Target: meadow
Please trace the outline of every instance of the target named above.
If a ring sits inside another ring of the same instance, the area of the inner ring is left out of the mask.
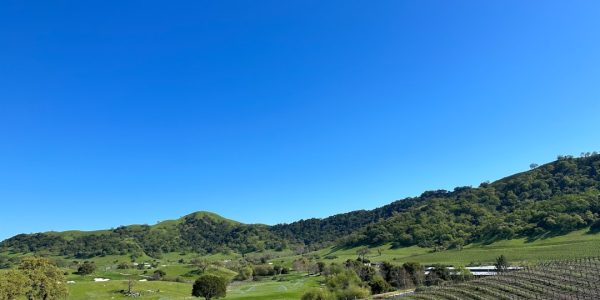
[[[290,275],[288,276],[283,276],[281,280],[264,279],[260,281],[238,282],[231,284],[228,288],[226,299],[235,299],[256,300],[260,299],[271,300],[284,300],[299,299],[304,292],[308,289],[319,285],[317,277],[311,277],[303,275]],[[70,294],[69,299],[77,300],[94,299],[132,299],[121,294],[120,290],[127,289],[128,284],[127,280],[115,280],[106,282],[92,282],[90,281],[78,282],[69,285]],[[175,300],[184,299],[195,299],[191,296],[192,284],[163,281],[135,282],[135,291],[140,291],[142,296],[136,299],[171,299]]]
[[[600,234],[591,234],[588,228],[562,235],[549,237],[543,237],[533,240],[525,238],[498,241],[490,244],[478,243],[468,245],[460,250],[454,249],[435,252],[431,249],[416,246],[400,248],[395,248],[388,244],[369,248],[371,253],[366,256],[373,262],[386,261],[398,263],[411,262],[417,262],[428,265],[439,264],[462,266],[488,264],[493,263],[498,256],[503,255],[507,256],[511,262],[520,264],[559,259],[600,256]],[[310,253],[315,256],[327,262],[342,262],[348,259],[356,259],[359,247],[353,248],[345,248],[331,247]],[[275,262],[284,262],[289,263],[300,256],[291,256],[273,260]]]
[[[120,292],[126,290],[130,279],[134,282],[134,291],[142,294],[136,299],[193,299],[191,293],[193,280],[198,276],[195,272],[196,268],[191,265],[178,263],[176,258],[183,257],[187,259],[192,258],[192,254],[171,253],[166,255],[161,264],[154,268],[146,270],[130,269],[119,270],[115,268],[116,263],[130,260],[125,256],[108,256],[91,259],[98,267],[94,274],[82,276],[73,273],[74,269],[68,268],[67,280],[74,283],[69,284],[70,299],[78,300],[91,299],[131,299]],[[320,277],[310,276],[306,274],[293,273],[271,277],[260,277],[254,280],[246,281],[233,281],[228,287],[226,299],[259,299],[276,300],[299,299],[306,289],[319,286]],[[223,267],[211,266],[205,272],[233,279],[236,273]],[[146,281],[155,269],[160,269],[167,274],[164,281]],[[225,255],[214,255],[205,257],[214,262],[223,261],[233,257]],[[105,282],[95,282],[93,278],[104,278],[110,280]],[[174,282],[179,280],[184,282]],[[151,261],[149,257],[147,261]]]

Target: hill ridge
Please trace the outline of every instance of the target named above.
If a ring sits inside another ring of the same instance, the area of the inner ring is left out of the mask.
[[[591,155],[578,158],[567,156],[524,172],[515,173],[490,183],[485,182],[476,187],[457,187],[452,191],[443,190],[425,191],[420,196],[405,198],[371,210],[358,210],[334,215],[324,218],[312,218],[274,225],[246,224],[225,218],[213,212],[199,211],[188,214],[178,219],[166,220],[154,225],[138,225],[120,226],[114,229],[89,232],[70,231],[61,233],[69,238],[69,243],[58,233],[21,234],[0,242],[0,250],[26,253],[43,250],[68,255],[86,257],[116,252],[123,253],[141,250],[149,255],[159,255],[164,252],[179,251],[193,251],[201,253],[209,253],[233,251],[243,253],[268,249],[280,250],[292,247],[306,247],[310,249],[317,249],[334,244],[343,246],[372,245],[391,243],[398,247],[415,245],[440,250],[458,248],[473,242],[490,241],[526,236],[533,238],[547,234],[561,234],[600,223],[600,155]],[[131,241],[138,246],[131,246]]]

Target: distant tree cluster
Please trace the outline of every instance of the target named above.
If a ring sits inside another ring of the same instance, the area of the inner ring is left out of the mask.
[[[411,288],[423,284],[425,279],[424,267],[417,263],[406,263],[403,265],[394,265],[390,263],[382,263],[378,268],[368,263],[364,263],[364,258],[359,258],[356,260],[348,260],[342,264],[332,263],[328,265],[325,264],[321,266],[321,273],[325,278],[325,288],[312,289],[306,292],[302,297],[303,300],[330,300],[361,299],[366,298],[372,294],[379,294],[388,292],[398,289]]]
[[[438,250],[459,249],[464,245],[476,241],[491,241],[524,236],[534,238],[550,233],[565,233],[590,226],[598,222],[600,211],[600,155],[591,155],[583,158],[562,158],[557,162],[537,167],[529,172],[512,176],[490,184],[483,184],[478,188],[465,187],[457,188],[453,191],[436,191],[423,193],[420,197],[405,200],[401,202],[411,203],[410,207],[396,212],[393,216],[368,225],[345,238],[343,244],[348,245],[371,245],[391,242],[398,246],[406,246],[417,245]]]

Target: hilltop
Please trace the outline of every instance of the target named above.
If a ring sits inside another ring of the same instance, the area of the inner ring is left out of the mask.
[[[200,254],[225,253],[247,253],[266,250],[281,251],[288,249],[318,250],[333,246],[339,248],[390,244],[396,248],[417,246],[441,251],[462,248],[474,243],[487,243],[518,238],[533,240],[560,235],[588,228],[592,231],[600,229],[600,155],[593,153],[581,157],[561,156],[555,161],[541,166],[533,165],[531,170],[506,177],[491,183],[485,182],[476,187],[458,187],[451,191],[441,190],[425,192],[417,197],[402,199],[372,210],[360,210],[320,219],[316,218],[271,226],[260,224],[245,224],[224,218],[214,213],[199,211],[175,220],[164,221],[154,225],[132,225],[91,232],[77,231],[19,234],[0,243],[0,252],[25,253],[43,253],[81,258],[109,255],[146,255],[157,257],[164,253],[188,251]]]

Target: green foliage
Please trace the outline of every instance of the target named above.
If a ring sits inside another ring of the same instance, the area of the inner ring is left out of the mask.
[[[117,265],[117,269],[129,269],[133,267],[130,263],[126,262],[121,262]]]
[[[275,270],[274,266],[270,265],[257,265],[253,266],[253,275],[256,276],[269,276],[276,275],[277,273]]]
[[[33,257],[25,257],[21,262],[18,269],[28,280],[29,287],[27,288],[26,295],[28,299],[52,300],[59,299],[65,299],[68,295],[68,291],[65,284],[65,278],[62,271],[45,258]]]
[[[162,270],[155,270],[152,275],[151,278],[153,280],[161,280],[166,276],[166,272]]]
[[[600,219],[596,220],[590,227],[590,232],[592,233],[596,233],[600,232]]]
[[[500,255],[496,260],[495,264],[494,265],[497,271],[502,272],[506,271],[509,267],[510,265],[507,259],[504,255]]]
[[[393,209],[398,212],[390,217],[368,225],[344,239],[344,244],[350,246],[391,242],[399,246],[407,246],[416,245],[440,250],[451,249],[461,249],[466,244],[479,241],[489,242],[526,236],[532,239],[549,234],[562,234],[590,226],[599,219],[600,207],[600,155],[578,158],[563,158],[553,163],[538,167],[528,172],[511,176],[490,184],[483,184],[478,188],[465,187],[457,188],[451,192],[442,190],[423,193],[420,197],[402,200],[403,209]],[[395,202],[391,206],[400,204]]]
[[[94,273],[96,269],[96,266],[94,262],[90,262],[86,261],[84,263],[79,266],[76,273],[79,275],[88,275]]]
[[[0,300],[12,300],[17,299],[25,294],[29,286],[29,279],[24,275],[20,272],[16,270],[10,270],[0,275]]]
[[[380,273],[384,280],[394,287],[400,289],[405,289],[415,287],[423,282],[423,268],[417,263],[406,263],[402,266],[394,265],[388,262],[383,262],[380,267]]]
[[[453,280],[449,269],[445,266],[437,264],[432,267],[429,271],[425,278],[425,284],[428,286],[435,285],[439,285],[443,282],[449,281]]]
[[[199,297],[203,297],[207,300],[225,297],[228,282],[225,278],[218,276],[207,274],[199,277],[194,283],[192,292],[192,296]]]
[[[358,276],[355,272],[349,269],[345,269],[340,272],[327,277],[325,283],[326,281],[326,286],[332,290],[339,290],[346,289],[352,286],[357,286],[362,284],[362,282]]]
[[[18,258],[11,257],[2,255],[0,255],[0,269],[7,269],[11,268],[14,264],[18,263]]]
[[[301,300],[334,300],[335,298],[333,294],[326,290],[315,288],[309,290],[302,296]]]
[[[244,266],[237,269],[238,273],[235,279],[241,281],[251,279],[254,271],[252,267],[250,266]]]
[[[369,282],[368,283],[372,293],[375,294],[379,294],[388,292],[393,290],[393,288],[390,283],[387,282],[381,275],[377,274],[377,275],[373,276]]]
[[[367,297],[370,293],[366,287],[368,286],[359,276],[353,268],[347,266],[344,268],[333,268],[334,272],[326,277],[325,283],[330,292],[335,296],[335,299],[359,299]],[[386,284],[381,283],[383,287]]]
[[[474,277],[470,270],[465,268],[466,267],[458,266],[460,267],[455,267],[453,278],[453,280],[459,282],[464,281],[468,281],[473,279]]]
[[[370,293],[368,289],[362,287],[356,286],[351,286],[347,288],[342,290],[336,291],[335,294],[336,299],[341,300],[346,300],[363,299],[368,297]]]

